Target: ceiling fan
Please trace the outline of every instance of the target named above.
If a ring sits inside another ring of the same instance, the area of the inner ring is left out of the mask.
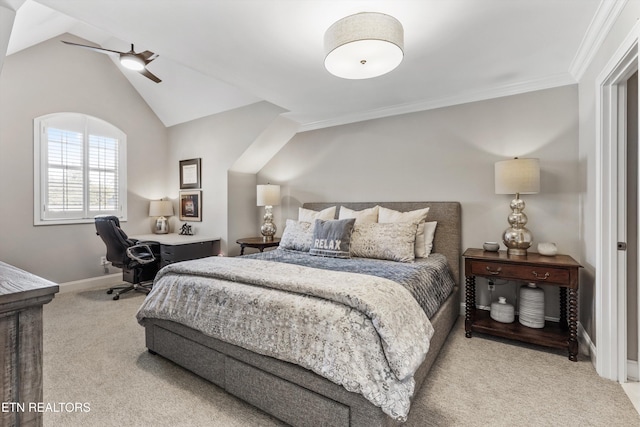
[[[147,70],[146,66],[159,56],[153,52],[147,51],[136,53],[134,50],[134,46],[132,43],[130,52],[122,52],[113,50],[90,46],[74,43],[62,40],[63,43],[70,45],[84,48],[107,54],[118,54],[121,65],[129,69],[137,71],[144,76],[157,83],[162,82],[159,78]]]

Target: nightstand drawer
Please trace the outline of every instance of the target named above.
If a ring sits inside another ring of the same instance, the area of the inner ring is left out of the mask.
[[[473,260],[471,263],[471,274],[479,276],[493,277],[506,279],[519,280],[529,282],[545,282],[565,284],[569,282],[570,272],[568,269],[554,267],[540,266],[541,265],[534,266],[519,264],[484,261]]]

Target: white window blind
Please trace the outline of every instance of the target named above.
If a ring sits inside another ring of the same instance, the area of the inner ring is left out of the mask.
[[[97,118],[77,113],[57,113],[38,118],[34,122],[34,196],[34,224],[38,225],[93,221],[93,216],[101,214],[112,214],[126,220],[126,135],[114,126]]]

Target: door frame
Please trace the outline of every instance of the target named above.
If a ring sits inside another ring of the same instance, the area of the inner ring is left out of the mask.
[[[595,281],[596,353],[596,370],[600,376],[621,382],[627,382],[627,359],[626,260],[625,253],[617,250],[617,241],[626,241],[626,212],[620,210],[619,193],[626,194],[619,191],[621,173],[625,172],[626,167],[619,168],[620,160],[626,158],[626,100],[625,91],[626,81],[638,68],[638,45],[640,22],[636,24],[607,64],[596,80],[596,205],[596,262]]]

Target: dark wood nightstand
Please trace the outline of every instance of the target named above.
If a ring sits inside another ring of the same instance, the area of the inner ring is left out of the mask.
[[[241,249],[240,255],[244,255],[244,251],[245,247],[256,248],[261,252],[266,248],[279,246],[280,238],[275,237],[271,240],[266,240],[262,237],[251,237],[249,238],[245,238],[239,239],[235,242],[240,245]]]
[[[473,331],[555,348],[567,348],[569,360],[577,361],[578,348],[577,335],[578,299],[578,289],[579,285],[578,272],[581,265],[568,255],[544,256],[537,253],[529,253],[525,256],[509,256],[506,251],[488,252],[481,249],[468,249],[463,253],[466,279],[465,301],[466,305],[465,330],[466,337],[470,338]],[[488,311],[476,309],[476,298],[475,280],[476,276],[560,286],[560,323],[546,321],[544,328],[536,329],[521,325],[517,319],[511,324],[502,323],[492,320]],[[569,294],[567,308],[567,289]]]

